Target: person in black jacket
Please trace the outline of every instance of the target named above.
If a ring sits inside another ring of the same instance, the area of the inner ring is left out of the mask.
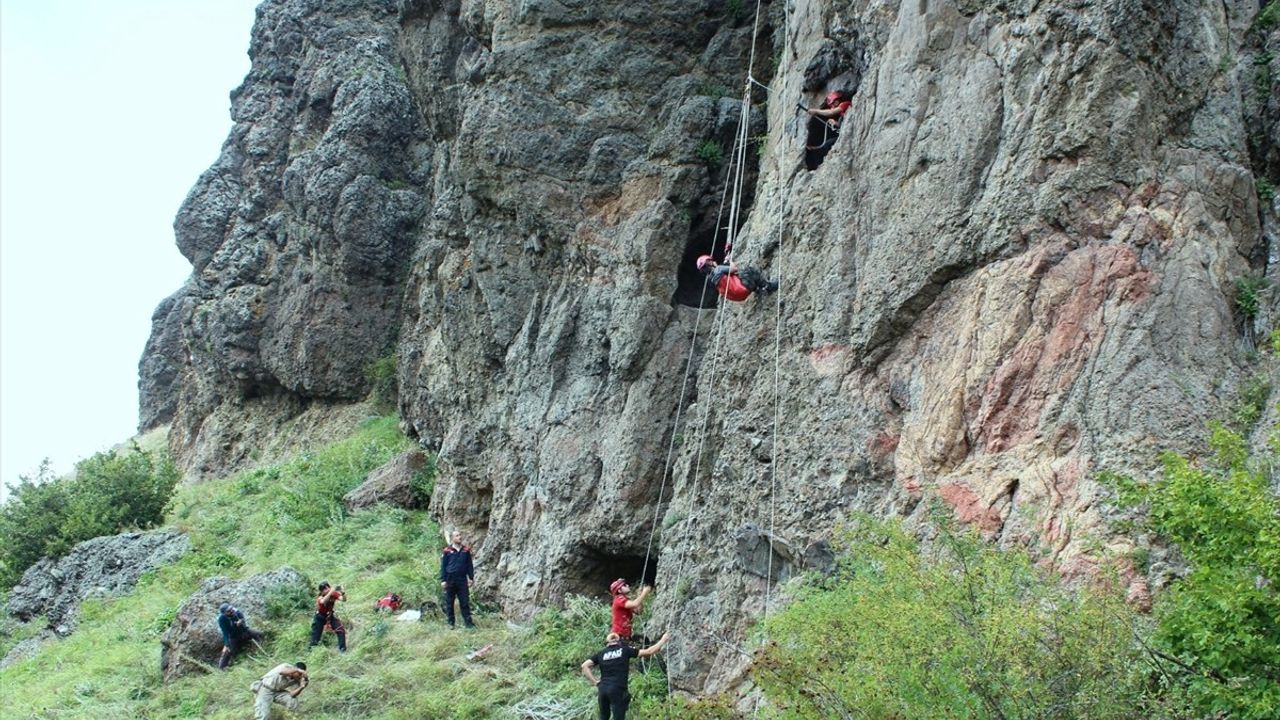
[[[440,579],[445,598],[445,613],[449,627],[455,626],[454,600],[457,599],[464,623],[467,628],[475,628],[470,612],[469,589],[474,583],[474,569],[471,549],[463,543],[462,532],[454,530],[451,535],[451,543],[445,547],[441,558]]]
[[[225,670],[230,663],[234,655],[251,642],[260,641],[264,638],[263,633],[250,628],[243,613],[229,603],[220,604],[217,622],[222,637],[223,645],[219,660],[218,667]]]
[[[639,650],[623,642],[618,633],[610,632],[606,638],[606,646],[581,664],[582,673],[597,689],[599,720],[610,720],[611,713],[614,720],[624,720],[631,697],[628,690],[630,660],[635,657],[645,658],[660,652],[669,640],[669,633],[665,633],[655,644]],[[600,679],[596,678],[592,670],[598,666],[600,670]]]

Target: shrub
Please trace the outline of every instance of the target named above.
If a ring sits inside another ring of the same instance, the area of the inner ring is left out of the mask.
[[[10,497],[0,509],[0,588],[13,587],[25,569],[43,556],[59,557],[81,541],[134,528],[150,528],[161,522],[179,476],[178,471],[166,457],[157,458],[139,448],[135,443],[125,450],[99,453],[79,463],[74,474],[64,478],[54,478],[46,461],[34,477],[23,476],[17,485],[10,486]]]
[[[697,157],[701,160],[713,171],[719,167],[723,160],[723,149],[720,143],[714,140],[707,140],[697,148],[696,153]]]
[[[389,354],[370,363],[365,372],[366,380],[370,388],[370,397],[375,406],[380,412],[389,413],[395,409],[398,401],[398,391],[397,362],[394,354]]]
[[[1258,275],[1250,275],[1240,278],[1237,282],[1236,306],[1246,321],[1252,321],[1258,314],[1260,307],[1260,298],[1262,291],[1267,288],[1268,282],[1264,276]]]
[[[793,591],[794,601],[765,624],[769,640],[751,671],[781,718],[857,717],[1076,718],[1126,718],[1138,716],[1144,677],[1133,669],[1142,664],[1132,634],[1134,618],[1117,592],[1101,589],[1068,590],[1021,551],[1001,552],[969,532],[954,529],[941,519],[938,540],[927,549],[897,523],[860,517],[844,537],[836,574],[809,580]]]
[[[1164,454],[1162,480],[1148,484],[1108,473],[1103,479],[1115,489],[1117,505],[1140,512],[1139,524],[1175,545],[1190,566],[1188,573],[1156,600],[1153,656],[1172,683],[1165,701],[1190,707],[1177,709],[1177,714],[1248,719],[1274,718],[1280,714],[1280,499],[1270,490],[1264,465],[1249,457],[1244,436],[1220,426],[1214,426],[1210,443],[1214,457],[1201,464],[1172,453]]]
[[[1263,204],[1270,204],[1274,200],[1276,191],[1274,186],[1267,177],[1258,177],[1255,181],[1255,185],[1258,198]]]
[[[1255,17],[1254,24],[1254,28],[1263,31],[1267,30],[1280,22],[1280,0],[1270,0],[1267,4]]]

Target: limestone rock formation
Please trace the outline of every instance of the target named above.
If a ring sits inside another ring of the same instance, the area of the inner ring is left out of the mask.
[[[1102,468],[1146,473],[1158,448],[1195,449],[1242,379],[1248,324],[1234,306],[1238,279],[1277,270],[1275,210],[1258,199],[1277,178],[1277,91],[1253,73],[1277,38],[1253,27],[1256,1],[796,0],[765,2],[760,22],[722,2],[267,0],[258,11],[249,77],[232,98],[236,125],[217,163],[197,183],[175,223],[179,245],[194,264],[192,282],[155,327],[181,330],[178,382],[144,398],[144,417],[176,402],[172,448],[196,477],[242,465],[261,435],[242,431],[244,418],[288,418],[361,396],[365,365],[395,347],[402,415],[409,431],[440,456],[432,512],[475,538],[480,581],[517,610],[579,592],[598,594],[616,575],[657,577],[657,625],[693,619],[730,640],[760,614],[768,582],[828,563],[831,528],[852,510],[919,517],[937,501],[999,543],[1030,545],[1070,574],[1091,573],[1133,543],[1110,529],[1093,475]],[[727,306],[713,317],[692,264],[733,221],[720,215],[749,58],[754,56],[752,102],[735,259],[782,278],[781,299]],[[735,650],[697,642],[692,630],[673,646],[669,662],[677,687],[701,693],[730,686],[745,665]],[[856,93],[839,142],[814,173],[801,168],[804,126],[794,109],[837,87]]]
[[[81,600],[94,597],[103,598],[116,596],[131,590],[142,575],[178,559],[189,550],[190,542],[185,534],[169,530],[142,533],[132,532],[95,538],[77,544],[64,556],[58,559],[43,558],[27,569],[19,582],[11,591],[6,609],[9,614],[25,622],[43,614],[48,627],[59,635],[68,635],[74,630]]]
[[[270,632],[264,624],[268,617],[269,603],[278,603],[282,609],[291,612],[305,605],[310,596],[310,581],[290,566],[282,568],[234,582],[225,576],[206,579],[197,591],[181,604],[172,623],[161,638],[161,671],[166,683],[191,672],[216,664],[222,647],[221,633],[217,625],[218,607],[226,601],[242,611],[251,628]]]
[[[348,511],[354,511],[383,503],[402,508],[414,509],[420,506],[420,500],[414,493],[414,477],[428,467],[428,458],[422,451],[414,449],[401,453],[371,473],[361,485],[344,496],[343,503]]]

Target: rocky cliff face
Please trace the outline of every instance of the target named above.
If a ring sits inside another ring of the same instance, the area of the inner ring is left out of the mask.
[[[752,48],[753,2],[266,0],[253,32],[253,71],[232,97],[236,125],[219,160],[192,189],[174,227],[195,272],[187,286],[161,306],[142,371],[144,425],[174,412],[173,449],[196,477],[246,463],[259,439],[242,428],[329,410],[363,395],[365,366],[394,349],[406,428],[441,456],[433,510],[476,537],[481,581],[517,608],[576,592],[599,593],[615,575],[640,576],[655,516],[659,619],[689,627],[670,658],[678,687],[709,692],[733,683],[744,663],[734,648],[700,641],[691,621],[728,640],[762,611],[767,580],[825,564],[831,527],[850,510],[920,515],[935,497],[999,542],[1035,545],[1067,572],[1086,572],[1130,542],[1107,531],[1092,476],[1100,467],[1145,471],[1158,447],[1194,447],[1239,382],[1245,325],[1233,308],[1238,278],[1275,269],[1274,210],[1259,205],[1258,178],[1277,180],[1276,31],[1252,29],[1258,2],[1025,0],[795,0],[764,3],[756,40],[753,102],[744,203],[750,208],[734,256],[782,277],[782,298],[700,311],[700,282],[690,265],[728,223],[718,217],[743,82]],[[856,92],[841,138],[818,171],[801,168],[804,129],[793,108],[837,87]],[[671,478],[661,499],[668,444],[677,448]],[[696,322],[690,385],[682,383]]]

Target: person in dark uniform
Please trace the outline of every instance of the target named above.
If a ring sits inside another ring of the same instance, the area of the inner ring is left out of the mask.
[[[659,653],[669,640],[669,633],[665,633],[655,644],[639,650],[623,642],[618,633],[610,632],[606,639],[606,646],[581,664],[582,673],[597,689],[599,720],[610,720],[611,712],[613,720],[624,720],[630,700],[628,689],[630,659],[637,657],[646,658]],[[594,667],[600,667],[600,679],[596,678],[593,672]]]
[[[229,603],[220,604],[217,624],[222,636],[223,645],[218,664],[219,669],[226,669],[235,654],[250,643],[256,641],[261,641],[264,637],[263,633],[253,629],[249,626],[243,613]]]
[[[454,530],[451,536],[451,544],[445,547],[441,558],[440,579],[445,598],[445,613],[449,627],[455,626],[454,601],[456,597],[466,628],[475,628],[470,612],[469,589],[474,583],[474,569],[471,549],[463,543],[462,532]]]

